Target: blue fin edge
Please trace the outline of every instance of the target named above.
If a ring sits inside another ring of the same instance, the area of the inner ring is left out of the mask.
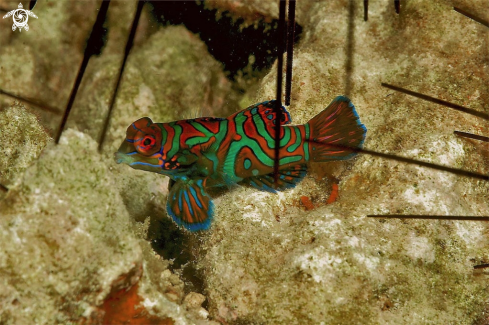
[[[214,209],[214,205],[212,201],[209,201],[209,208],[207,212],[209,216],[204,222],[200,223],[190,224],[186,223],[183,221],[173,213],[169,204],[169,202],[167,199],[167,212],[171,217],[175,223],[179,226],[183,227],[188,230],[193,232],[195,231],[208,230],[210,227],[213,217]]]
[[[333,102],[338,101],[348,102],[348,106],[352,109],[353,113],[356,118],[356,124],[361,128],[364,130],[364,136],[363,138],[357,147],[361,149],[363,148],[363,145],[366,138],[367,133],[367,129],[365,125],[361,123],[360,118],[357,112],[355,107],[352,102],[349,98],[343,95],[339,96],[337,96],[333,101]],[[359,153],[353,153],[349,155],[342,158],[337,158],[341,160],[346,160],[354,157]]]

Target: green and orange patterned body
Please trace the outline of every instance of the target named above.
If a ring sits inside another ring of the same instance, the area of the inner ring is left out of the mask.
[[[348,98],[341,96],[335,99],[327,108],[304,125],[289,125],[291,121],[289,113],[282,107],[280,129],[279,168],[278,183],[274,183],[275,128],[276,118],[274,111],[275,101],[269,101],[251,106],[226,118],[201,118],[164,123],[154,123],[146,117],[140,119],[129,126],[125,140],[116,154],[117,163],[125,163],[134,168],[167,175],[175,182],[168,195],[167,212],[177,223],[192,231],[201,230],[209,228],[214,206],[206,191],[206,187],[226,186],[241,184],[272,192],[292,188],[303,179],[307,171],[307,162],[311,161],[315,162],[348,159],[355,155],[354,149],[362,146],[366,133],[366,128],[360,121],[354,107]]]

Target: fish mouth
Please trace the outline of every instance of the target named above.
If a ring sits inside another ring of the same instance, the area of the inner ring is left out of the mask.
[[[119,152],[115,152],[114,155],[114,159],[117,164],[126,163],[124,164],[129,164],[128,159],[129,158],[126,154]]]
[[[124,141],[119,148],[114,154],[114,159],[117,164],[126,163],[124,164],[129,164],[134,161],[134,157],[130,157],[132,156],[127,154],[133,152],[134,152],[134,147],[129,143],[125,141]]]

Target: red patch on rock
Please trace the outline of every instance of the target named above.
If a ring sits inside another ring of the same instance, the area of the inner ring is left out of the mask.
[[[106,298],[102,308],[105,312],[105,315],[103,319],[103,324],[118,325],[127,325],[132,324],[140,325],[144,324],[159,325],[173,325],[174,323],[173,319],[169,318],[162,319],[149,313],[141,304],[142,300],[138,293],[138,283],[137,283],[128,289],[122,289],[112,293]]]
[[[311,210],[315,208],[314,204],[311,201],[307,196],[301,196],[300,198],[301,202],[306,209],[307,210]]]
[[[332,186],[332,191],[327,201],[327,204],[330,204],[335,202],[339,196],[338,185],[338,184],[333,183]]]

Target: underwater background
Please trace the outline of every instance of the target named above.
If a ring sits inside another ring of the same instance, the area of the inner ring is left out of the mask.
[[[489,231],[487,220],[457,220],[372,218],[368,215],[489,216],[489,181],[489,151],[488,142],[457,136],[454,130],[489,137],[489,28],[453,9],[458,7],[488,22],[489,5],[486,0],[400,0],[400,13],[396,13],[396,1],[370,1],[367,21],[364,16],[364,1],[297,0],[291,105],[287,107],[294,124],[303,124],[320,112],[338,95],[349,96],[368,131],[364,149],[386,155],[360,154],[348,161],[310,164],[308,176],[293,189],[274,194],[240,186],[213,193],[215,212],[210,230],[192,233],[176,226],[166,212],[169,178],[116,164],[114,157],[131,123],[145,115],[158,123],[203,116],[226,117],[255,103],[276,99],[278,0],[152,1],[139,6],[136,0],[110,1],[103,24],[96,24],[104,3],[90,0],[78,1],[39,0],[31,10],[38,18],[29,17],[27,30],[12,30],[12,15],[0,21],[0,324],[489,324],[489,268],[479,266],[489,264]],[[95,26],[99,26],[99,43],[94,45],[58,145],[55,140]],[[123,71],[106,134],[103,130],[122,66],[126,45],[138,8],[141,13]],[[469,108],[463,112],[384,87],[382,82]],[[1,17],[20,6],[17,1],[0,0]],[[416,160],[472,173],[460,174],[416,164]],[[393,156],[408,158],[410,162],[395,160]]]

